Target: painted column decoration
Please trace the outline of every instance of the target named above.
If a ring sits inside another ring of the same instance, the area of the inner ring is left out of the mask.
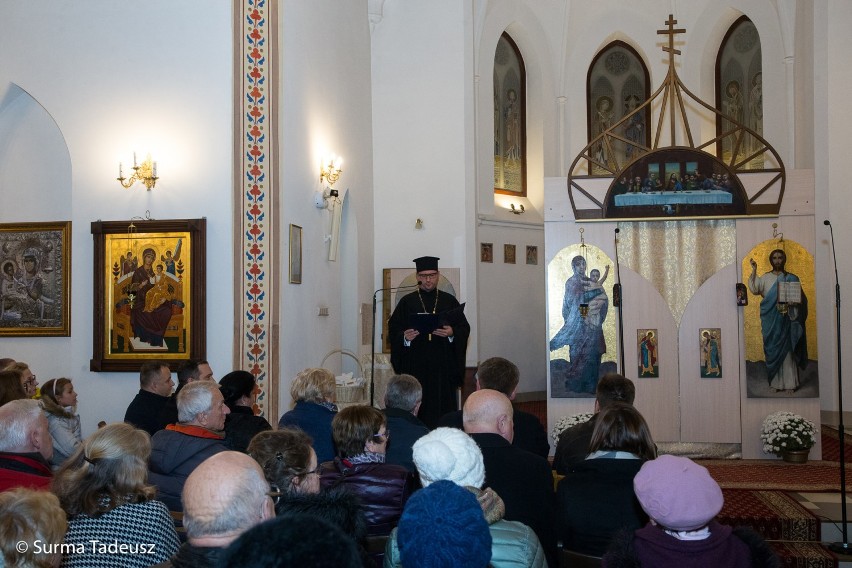
[[[277,333],[272,333],[277,327],[277,241],[278,227],[276,196],[275,152],[277,135],[273,106],[275,102],[274,57],[276,48],[276,3],[265,0],[243,0],[235,4],[235,41],[239,47],[235,61],[235,192],[235,236],[238,240],[236,266],[243,269],[236,272],[241,276],[235,289],[235,360],[236,368],[247,370],[256,377],[258,388],[256,410],[273,420],[277,417]]]

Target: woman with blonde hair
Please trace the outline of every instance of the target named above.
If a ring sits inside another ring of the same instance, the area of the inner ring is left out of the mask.
[[[113,423],[98,430],[86,439],[54,476],[53,489],[69,519],[69,528],[64,542],[80,549],[72,554],[65,554],[63,567],[83,567],[109,565],[143,568],[169,559],[179,549],[179,542],[169,510],[162,502],[154,500],[156,488],[147,484],[147,462],[151,452],[150,436],[145,432],[125,423]],[[104,544],[118,542],[126,545],[124,553],[92,545],[93,539]]]
[[[62,558],[60,545],[67,529],[67,521],[56,496],[50,492],[23,488],[16,488],[0,493],[0,566],[27,568],[48,568],[58,566]],[[28,543],[27,547],[23,550],[17,546],[21,542]],[[38,539],[43,545],[37,548],[33,545]]]
[[[47,418],[54,451],[50,462],[53,469],[58,469],[62,464],[82,442],[80,418],[76,411],[77,401],[77,395],[70,379],[66,378],[49,379],[41,388],[41,404]]]
[[[334,376],[329,370],[322,368],[309,368],[298,373],[293,382],[290,391],[294,408],[282,415],[278,424],[279,428],[291,426],[299,428],[311,436],[315,452],[320,463],[331,460],[336,456],[332,435],[332,421],[338,410],[335,404],[336,385]]]

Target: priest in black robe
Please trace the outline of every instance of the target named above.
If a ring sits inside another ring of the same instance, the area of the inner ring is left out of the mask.
[[[402,298],[397,305],[389,321],[391,360],[395,373],[414,375],[422,385],[423,397],[418,417],[431,429],[437,427],[439,418],[448,412],[457,410],[457,390],[463,383],[465,367],[465,356],[470,327],[463,313],[463,307],[451,294],[438,290],[439,273],[438,268],[438,258],[426,256],[415,259],[418,289]]]

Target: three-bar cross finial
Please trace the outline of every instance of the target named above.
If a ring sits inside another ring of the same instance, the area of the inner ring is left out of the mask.
[[[672,55],[677,55],[681,54],[680,50],[674,48],[674,40],[675,34],[684,33],[687,31],[681,28],[677,29],[673,28],[678,21],[674,19],[672,14],[670,14],[668,19],[665,23],[668,27],[668,29],[661,30],[657,30],[658,34],[669,36],[668,45],[662,47],[662,51],[670,53],[670,65],[673,60]]]

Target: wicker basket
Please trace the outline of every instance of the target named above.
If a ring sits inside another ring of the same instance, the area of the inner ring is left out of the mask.
[[[366,385],[360,386],[336,386],[336,401],[339,403],[358,403],[366,401]],[[356,363],[361,377],[364,376],[363,368],[357,356],[350,351],[341,349],[336,349],[329,352],[323,359],[319,367],[324,367],[325,363],[329,357],[335,354],[345,355],[351,357]]]

